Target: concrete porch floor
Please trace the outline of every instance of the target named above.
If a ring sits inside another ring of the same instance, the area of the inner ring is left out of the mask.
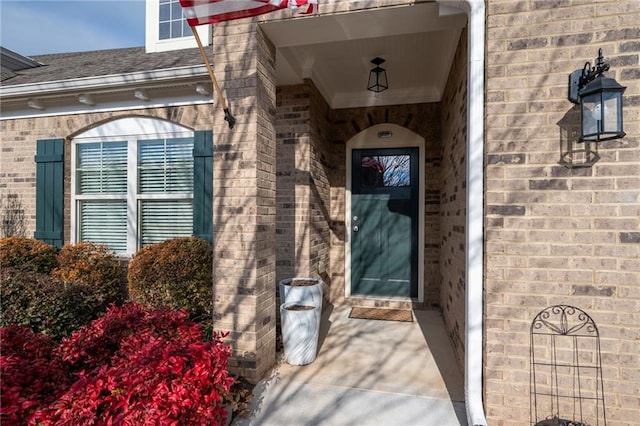
[[[257,384],[248,417],[235,419],[233,425],[241,426],[254,425],[292,426],[297,425],[336,425],[451,426],[466,425],[463,377],[456,364],[440,312],[436,310],[414,311],[414,322],[404,322],[354,319],[348,318],[351,308],[346,305],[326,308],[322,318],[318,355],[314,362],[305,366],[292,366],[281,361],[268,376]]]

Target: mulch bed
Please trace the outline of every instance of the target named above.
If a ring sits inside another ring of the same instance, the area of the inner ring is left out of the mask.
[[[247,381],[244,377],[234,376],[235,381],[231,387],[229,397],[226,402],[231,407],[232,411],[231,419],[234,419],[238,417],[246,417],[249,413],[249,409],[253,396],[253,391],[254,385]]]

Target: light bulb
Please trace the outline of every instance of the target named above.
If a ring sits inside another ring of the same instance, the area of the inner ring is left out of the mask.
[[[602,103],[599,102],[594,105],[593,109],[591,109],[591,113],[592,117],[596,120],[600,120],[602,117]],[[609,115],[609,107],[606,105],[604,105],[604,117],[608,117]]]

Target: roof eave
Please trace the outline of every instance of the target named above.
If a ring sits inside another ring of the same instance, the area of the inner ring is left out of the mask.
[[[199,65],[166,69],[142,71],[127,73],[97,76],[66,80],[62,80],[6,86],[0,86],[0,98],[7,98],[31,96],[54,95],[54,94],[80,90],[103,89],[140,85],[145,83],[167,81],[175,80],[192,77],[197,77],[208,74],[207,67],[203,64]]]

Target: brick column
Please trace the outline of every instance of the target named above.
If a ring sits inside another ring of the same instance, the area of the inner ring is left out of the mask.
[[[234,129],[229,129],[220,107],[214,109],[214,224],[215,242],[213,287],[214,291],[215,329],[231,332],[226,341],[233,347],[233,358],[230,362],[231,371],[242,375],[252,382],[258,381],[275,362],[275,254],[275,133],[273,124],[275,111],[275,48],[254,23],[232,22],[225,25],[216,25],[214,31],[214,70],[221,86],[226,94],[230,108],[237,121]]]

